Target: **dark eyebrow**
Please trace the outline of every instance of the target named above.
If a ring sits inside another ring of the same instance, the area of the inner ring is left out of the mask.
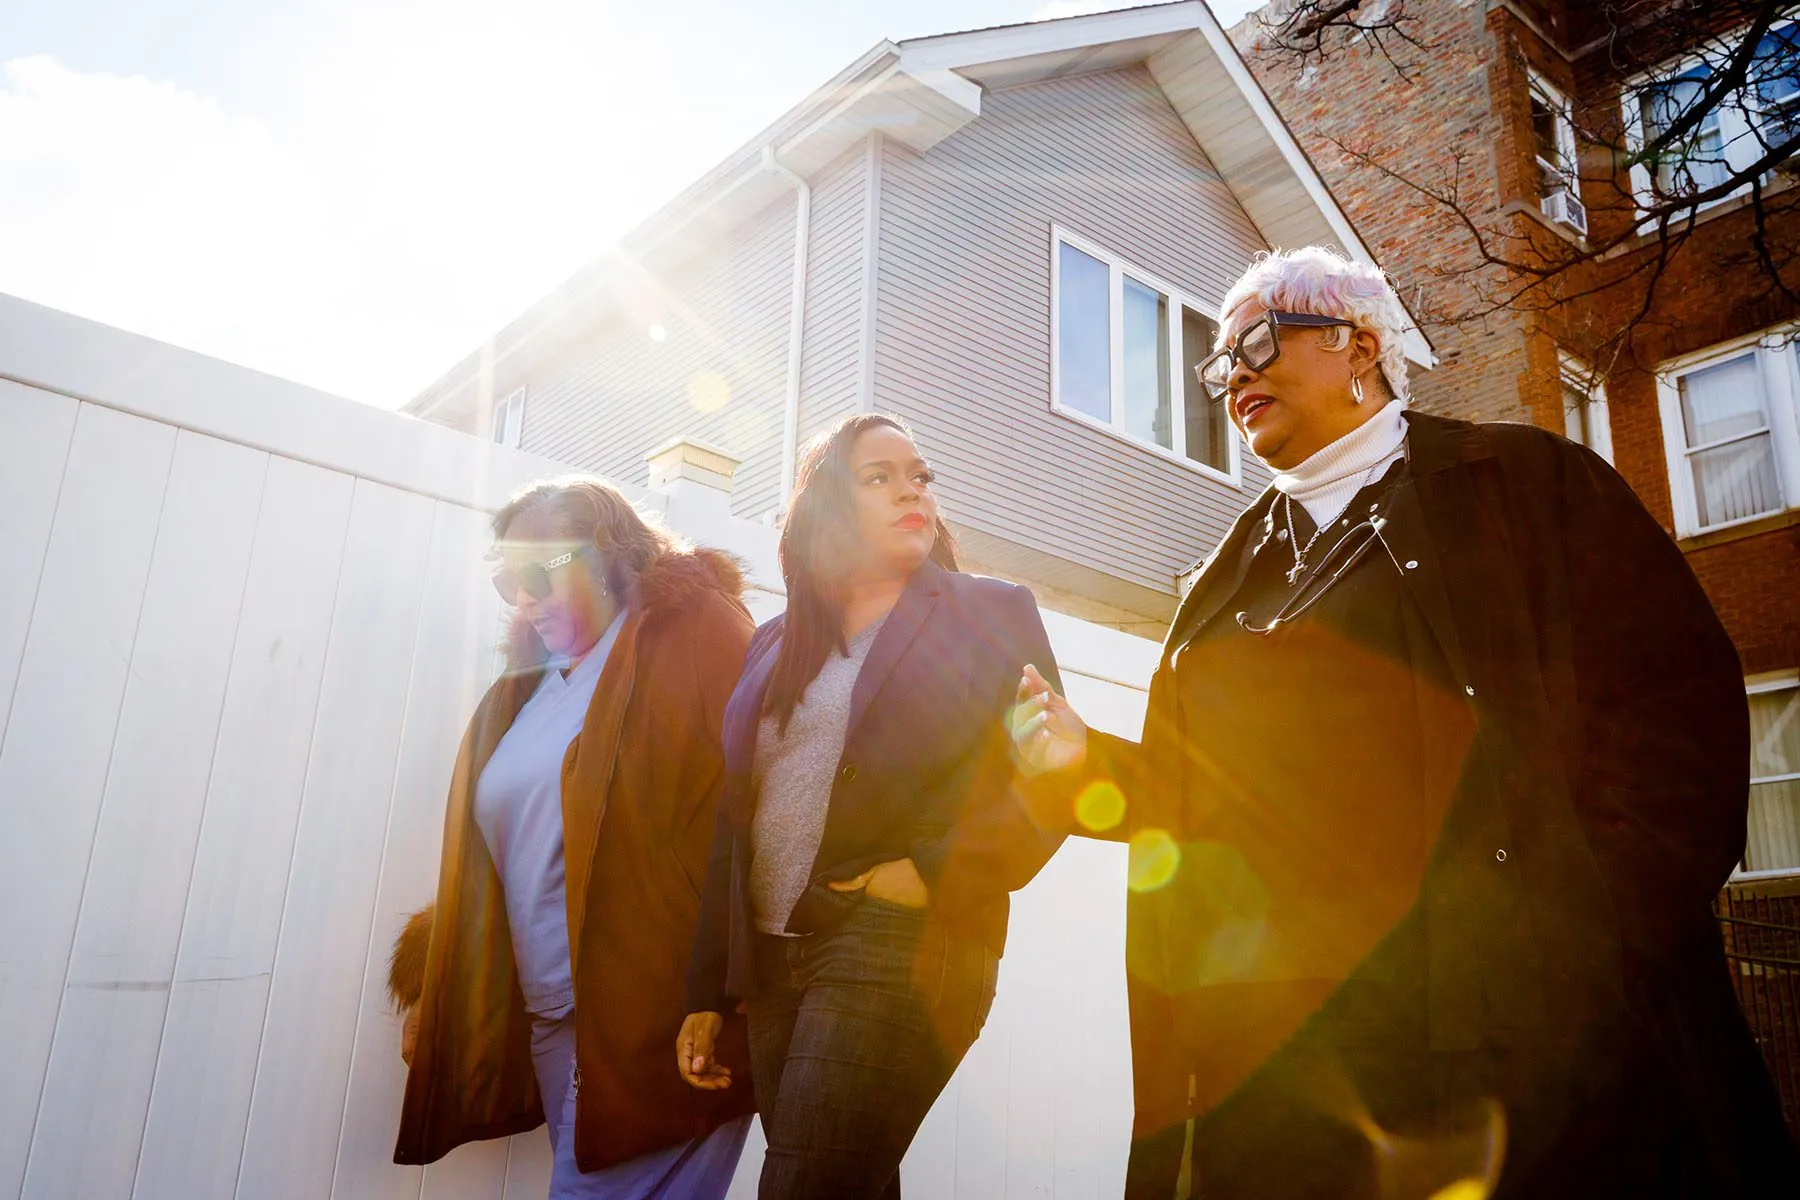
[[[856,470],[860,471],[875,468],[885,468],[891,470],[895,468],[894,460],[871,460],[860,464]],[[909,466],[924,466],[928,465],[922,458],[916,457],[910,460]]]

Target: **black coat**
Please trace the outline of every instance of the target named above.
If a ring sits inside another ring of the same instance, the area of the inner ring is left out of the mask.
[[[1509,1055],[1515,1064],[1497,1096],[1522,1132],[1506,1178],[1546,1171],[1584,1135],[1593,1161],[1640,1152],[1627,1118],[1609,1125],[1587,1111],[1631,1091],[1630,1080],[1668,1080],[1660,1116],[1692,1134],[1680,1168],[1695,1180],[1729,1181],[1785,1160],[1785,1137],[1766,1076],[1734,1001],[1710,904],[1743,852],[1748,789],[1748,714],[1737,654],[1682,555],[1619,476],[1592,452],[1533,426],[1467,423],[1408,412],[1408,474],[1390,502],[1384,541],[1468,703],[1450,716],[1421,710],[1426,745],[1447,748],[1421,767],[1451,800],[1416,906],[1428,993],[1425,1036],[1433,1053]],[[1095,734],[1089,769],[1120,780],[1129,818],[1111,837],[1159,827],[1183,839],[1203,838],[1209,795],[1168,781],[1206,778],[1206,730],[1181,727],[1170,660],[1234,594],[1256,546],[1275,531],[1272,488],[1244,513],[1202,571],[1174,620],[1151,689],[1142,744]],[[1158,967],[1202,955],[1211,932],[1190,918],[1204,881],[1178,876],[1172,885],[1129,898],[1128,935],[1138,1137],[1148,1137],[1193,1117],[1180,1043],[1204,1035],[1185,1025],[1182,998]]]
[[[853,688],[846,738],[811,879],[787,925],[792,933],[822,932],[840,918],[851,900],[827,888],[828,881],[848,879],[881,862],[911,857],[927,885],[932,907],[951,927],[1003,951],[1011,892],[1027,883],[1060,844],[1034,824],[1018,794],[1006,721],[1024,664],[1030,663],[1055,680],[1055,665],[1035,600],[1027,589],[998,580],[952,572],[927,561],[913,576],[876,637]],[[725,786],[704,890],[688,983],[689,1011],[728,1011],[731,1002],[754,994],[753,919],[749,904],[750,826],[755,804],[752,770],[763,703],[782,637],[785,614],[758,628],[724,719]]]

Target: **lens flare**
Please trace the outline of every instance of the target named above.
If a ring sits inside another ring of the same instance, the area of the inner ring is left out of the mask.
[[[718,412],[729,403],[731,396],[730,384],[722,374],[712,371],[702,371],[693,376],[688,383],[687,390],[689,403],[698,413],[709,414]]]
[[[1209,839],[1185,846],[1184,906],[1204,917],[1194,926],[1206,934],[1192,946],[1194,956],[1179,977],[1182,987],[1213,985],[1234,980],[1255,969],[1265,951],[1271,895],[1268,886],[1236,845]]]
[[[1080,824],[1089,831],[1100,832],[1114,828],[1123,820],[1126,809],[1126,800],[1120,788],[1110,780],[1098,780],[1082,789],[1075,802],[1075,813]]]
[[[665,326],[659,323],[649,325],[647,332],[649,338],[654,342],[661,343],[666,341],[668,334]]]
[[[1174,878],[1181,863],[1181,849],[1167,831],[1159,829],[1147,829],[1132,837],[1128,846],[1128,887],[1135,892],[1150,892],[1166,887]]]
[[[1430,1200],[1485,1200],[1490,1194],[1490,1189],[1484,1181],[1477,1179],[1463,1179],[1446,1186],[1433,1194]]]
[[[1444,1121],[1431,1133],[1400,1134],[1383,1129],[1364,1110],[1355,1114],[1352,1121],[1368,1138],[1374,1150],[1381,1196],[1386,1200],[1402,1200],[1407,1197],[1426,1196],[1433,1200],[1487,1200],[1497,1185],[1506,1155],[1507,1130],[1504,1108],[1489,1096],[1471,1102],[1462,1112]]]

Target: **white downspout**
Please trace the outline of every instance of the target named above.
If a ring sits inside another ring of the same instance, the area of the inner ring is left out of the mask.
[[[793,488],[796,470],[798,428],[810,221],[810,187],[804,179],[780,161],[771,143],[762,148],[763,167],[790,182],[796,190],[796,222],[786,385],[782,431],[779,505],[784,506]]]

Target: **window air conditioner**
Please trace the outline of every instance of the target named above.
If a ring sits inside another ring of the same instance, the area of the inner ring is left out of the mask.
[[[1551,192],[1542,199],[1542,210],[1551,221],[1568,227],[1584,238],[1587,233],[1587,216],[1584,206],[1569,189],[1558,189]]]

